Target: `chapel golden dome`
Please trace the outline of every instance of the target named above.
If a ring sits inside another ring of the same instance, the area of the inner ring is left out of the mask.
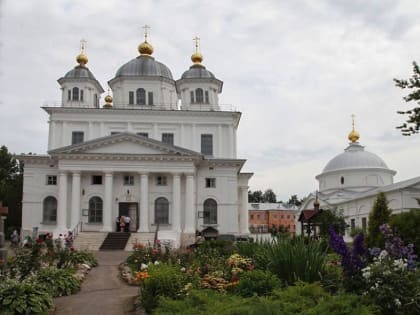
[[[191,59],[194,64],[197,65],[201,64],[203,60],[203,56],[199,51],[199,43],[200,39],[197,35],[193,40],[195,43],[195,52],[192,54]]]
[[[106,103],[103,106],[103,108],[109,109],[112,108],[112,103],[113,99],[111,95],[109,95],[109,91],[110,91],[108,88],[108,94],[104,99]]]
[[[138,50],[141,55],[152,55],[153,51],[154,51],[153,47],[149,42],[148,44],[147,40],[146,40],[138,46]]]
[[[359,132],[356,131],[354,125],[354,119],[355,115],[352,115],[352,131],[349,133],[348,138],[352,143],[354,143],[358,141],[360,137],[360,136]]]
[[[78,62],[80,66],[85,66],[88,62],[88,58],[84,51],[85,49],[86,40],[82,39],[80,42],[80,47],[81,51],[79,55],[78,54],[76,58],[77,64]]]

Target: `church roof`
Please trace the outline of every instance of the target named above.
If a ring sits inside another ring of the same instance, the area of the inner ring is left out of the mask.
[[[214,74],[206,69],[203,65],[199,64],[194,64],[186,71],[182,74],[181,79],[196,78],[215,78]]]
[[[170,70],[167,66],[162,63],[157,61],[152,57],[148,55],[140,55],[125,64],[118,69],[115,76],[116,78],[121,77],[134,77],[138,76],[155,77],[161,77],[173,80],[172,74]]]
[[[87,67],[78,65],[79,66],[77,66],[65,74],[64,78],[78,78],[76,79],[82,78],[86,78],[91,79],[96,81],[96,79],[93,74]]]
[[[390,170],[384,161],[377,155],[373,153],[364,150],[364,147],[357,142],[351,144],[344,150],[346,151],[336,156],[328,162],[324,169],[322,173],[325,173],[333,171],[341,170],[374,168],[377,169],[381,169]]]

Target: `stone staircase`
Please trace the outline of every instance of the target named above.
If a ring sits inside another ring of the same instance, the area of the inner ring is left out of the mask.
[[[131,235],[126,245],[125,250],[128,251],[132,251],[133,249],[133,245],[136,243],[141,243],[141,244],[146,246],[150,244],[150,246],[153,246],[155,233],[147,233],[144,232],[140,233],[131,233]]]
[[[108,233],[105,239],[99,249],[102,250],[124,250],[130,237],[130,233],[120,232],[111,232],[109,233]]]
[[[105,239],[107,235],[107,233],[101,232],[80,232],[76,237],[73,243],[73,247],[77,250],[84,250],[95,251],[99,250],[100,247]]]
[[[108,234],[107,232],[80,232],[76,237],[74,241],[73,246],[76,250],[83,250],[98,251],[103,243]],[[129,238],[125,246],[125,251],[133,251],[133,244],[140,243],[146,246],[149,244],[153,247],[155,233],[151,232],[152,233],[131,233]],[[120,234],[126,234],[124,233],[117,233]]]

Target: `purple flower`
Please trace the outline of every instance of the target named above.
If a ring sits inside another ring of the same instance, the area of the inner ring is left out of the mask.
[[[378,257],[381,252],[381,249],[377,247],[372,247],[374,248],[369,248],[368,251],[370,256],[374,257]]]
[[[359,269],[363,269],[366,265],[366,262],[361,258],[365,256],[366,250],[364,246],[364,237],[363,233],[359,233],[356,237],[353,243],[352,262],[353,266],[355,266]]]

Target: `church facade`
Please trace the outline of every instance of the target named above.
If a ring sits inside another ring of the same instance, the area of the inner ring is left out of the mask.
[[[108,232],[117,230],[116,218],[122,215],[131,217],[130,232],[146,233],[159,231],[178,246],[193,242],[197,231],[215,233],[248,234],[248,181],[253,174],[240,172],[246,160],[237,158],[236,133],[242,113],[231,110],[222,110],[218,98],[224,84],[202,64],[203,57],[199,51],[197,40],[195,52],[191,57],[193,64],[178,80],[174,80],[170,69],[152,56],[153,49],[145,33],[145,41],[138,46],[140,55],[120,67],[108,84],[113,92],[105,97],[105,105],[100,106],[100,97],[105,91],[86,65],[88,61],[83,49],[77,57],[78,65],[58,80],[62,91],[61,107],[43,107],[49,116],[48,155],[23,155],[19,158],[24,164],[24,175],[22,228],[25,233],[30,233],[35,226],[42,232],[63,233],[78,226],[84,231],[97,231]]]
[[[347,148],[328,162],[321,173],[315,177],[319,183],[319,191],[308,195],[300,210],[313,210],[318,195],[319,208],[324,210],[328,209],[337,211],[344,216],[347,227],[345,236],[347,241],[351,240],[351,232],[357,228],[367,231],[369,214],[372,210],[378,194],[382,192],[386,194],[389,208],[392,209],[392,214],[396,214],[414,209],[420,209],[420,177],[416,177],[400,182],[394,183],[395,170],[389,169],[386,163],[376,154],[366,151],[358,141],[361,135],[354,129],[354,122],[353,128],[348,137],[350,142]],[[296,226],[299,230],[302,226],[297,222]]]

